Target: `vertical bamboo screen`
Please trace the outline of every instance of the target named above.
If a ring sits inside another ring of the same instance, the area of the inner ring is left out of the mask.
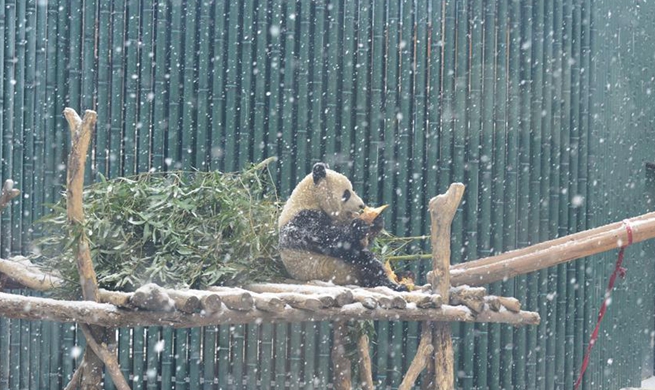
[[[453,226],[453,263],[506,251],[652,210],[653,188],[645,185],[644,161],[655,161],[653,69],[655,6],[648,2],[619,7],[609,0],[358,0],[143,1],[139,0],[0,0],[0,76],[0,150],[3,180],[12,177],[25,195],[0,216],[0,250],[3,257],[28,252],[38,229],[33,224],[61,194],[68,138],[61,112],[65,106],[99,111],[88,180],[147,171],[185,168],[233,170],[276,154],[275,179],[284,198],[315,161],[325,161],[354,179],[356,190],[373,204],[392,203],[386,226],[398,235],[426,234],[427,199],[459,180],[468,186],[462,208]],[[540,311],[543,321],[539,327],[515,329],[503,325],[454,324],[458,387],[465,389],[571,389],[616,254],[608,253],[491,285],[491,291],[519,297],[530,310]],[[327,323],[225,326],[183,330],[156,327],[120,330],[118,351],[123,372],[131,376],[134,389],[257,388],[326,388],[330,381],[330,329]],[[628,249],[628,277],[615,294],[584,384],[585,389],[614,389],[638,385],[642,372],[652,368],[654,293],[653,245]],[[0,319],[0,389],[60,389],[79,360],[81,337],[72,325]],[[378,322],[373,346],[374,378],[381,387],[397,387],[417,347],[418,329],[416,323]],[[406,265],[421,275],[425,265],[412,261]]]

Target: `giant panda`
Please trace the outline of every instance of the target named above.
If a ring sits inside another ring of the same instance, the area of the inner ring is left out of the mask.
[[[357,216],[366,207],[361,198],[354,192],[352,184],[348,178],[341,174],[328,168],[325,163],[316,163],[311,171],[296,187],[282,209],[278,222],[279,232],[279,247],[282,261],[290,275],[296,280],[323,280],[342,285],[354,284],[366,287],[385,286],[398,291],[406,291],[406,287],[395,283],[388,278],[382,264],[367,247],[367,235],[371,228],[369,224]]]

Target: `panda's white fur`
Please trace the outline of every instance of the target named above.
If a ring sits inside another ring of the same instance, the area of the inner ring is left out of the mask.
[[[365,205],[361,198],[354,192],[352,184],[346,176],[327,168],[325,164],[317,163],[310,174],[305,177],[296,187],[282,210],[278,223],[280,231],[280,249],[281,257],[286,269],[294,279],[331,281],[337,284],[359,284],[369,286],[385,285],[392,288],[400,288],[388,279],[380,262],[362,245],[362,229],[367,229],[357,217]]]
[[[325,168],[326,178],[314,184],[313,173],[308,174],[305,178],[298,183],[291,195],[285,204],[278,220],[278,227],[281,228],[286,224],[301,211],[306,210],[320,210],[331,216],[334,221],[340,223],[350,223],[365,206],[361,198],[354,192],[352,184],[347,177],[333,170]],[[351,194],[348,200],[343,201],[343,195],[345,191],[350,191]]]

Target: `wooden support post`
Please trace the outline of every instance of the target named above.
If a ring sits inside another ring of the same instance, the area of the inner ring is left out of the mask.
[[[429,207],[431,219],[431,238],[433,269],[429,279],[434,293],[440,294],[445,302],[449,302],[450,284],[450,252],[451,224],[464,192],[464,185],[460,183],[453,183],[446,193],[432,198]],[[454,390],[454,359],[450,323],[446,322],[435,322],[433,331],[434,365],[434,385],[437,390]]]
[[[422,323],[421,339],[420,340],[415,357],[412,362],[403,380],[398,388],[400,390],[410,390],[413,386],[416,380],[420,374],[426,367],[432,359],[434,348],[432,344],[432,328],[428,321]]]
[[[74,372],[72,376],[70,381],[64,389],[65,390],[74,390],[78,389],[79,384],[82,372],[86,364],[86,362],[82,359],[81,363],[80,364]]]
[[[332,323],[333,329],[333,340],[332,355],[333,371],[334,375],[333,384],[335,390],[349,390],[352,388],[351,375],[351,363],[345,352],[345,348],[346,340],[348,336],[347,321],[336,321]]]
[[[67,212],[68,220],[76,237],[75,252],[81,287],[84,300],[99,302],[99,292],[96,275],[91,257],[89,242],[84,231],[83,194],[84,176],[86,160],[90,143],[97,118],[96,112],[89,110],[85,111],[84,118],[80,118],[76,111],[71,108],[64,108],[64,115],[69,125],[71,136],[71,148],[68,160],[67,175]],[[83,390],[92,389],[101,389],[103,360],[98,353],[107,355],[111,353],[100,343],[113,339],[111,329],[99,326],[89,327],[82,325],[87,342],[84,358],[85,364],[81,374],[80,386]],[[109,372],[115,383],[126,383],[119,370],[112,370],[111,366]],[[96,348],[92,348],[93,344]]]
[[[91,258],[88,240],[82,228],[84,223],[83,202],[83,192],[85,164],[89,145],[97,117],[96,113],[90,110],[86,111],[83,119],[71,108],[64,109],[64,115],[69,124],[71,135],[71,149],[68,160],[67,179],[67,210],[69,222],[79,236],[77,241],[76,256],[78,270],[80,274],[80,281],[82,288],[82,293],[85,300],[98,301],[98,289],[96,277]]]
[[[369,351],[369,337],[365,334],[360,336],[358,342],[359,368],[360,385],[363,390],[374,390],[374,386],[372,376],[372,364]]]
[[[88,325],[84,324],[79,324],[80,328],[84,334],[88,344],[93,350],[103,361],[114,382],[114,384],[118,390],[131,390],[126,380],[120,370],[116,355],[106,347],[108,346],[98,344],[95,340]]]

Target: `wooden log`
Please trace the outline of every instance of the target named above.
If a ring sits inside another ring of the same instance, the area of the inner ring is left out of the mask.
[[[500,255],[456,265],[451,271],[452,285],[458,285],[466,284],[474,286],[478,286],[547,268],[577,259],[619,248],[628,242],[628,233],[623,223],[616,223],[536,245],[530,247],[509,252]],[[655,217],[652,213],[629,220],[632,230],[633,244],[655,237]]]
[[[498,312],[486,310],[474,316],[469,309],[458,306],[443,305],[438,309],[419,309],[412,305],[408,306],[404,309],[372,310],[366,309],[359,303],[353,303],[340,308],[326,308],[314,312],[286,307],[280,312],[265,312],[260,310],[242,311],[222,310],[215,313],[194,313],[137,311],[121,309],[109,304],[84,301],[68,301],[46,298],[22,296],[0,292],[0,306],[3,317],[36,320],[48,320],[60,322],[77,322],[110,327],[159,326],[170,326],[178,328],[197,327],[224,324],[245,324],[253,322],[288,323],[311,321],[370,320],[433,321],[491,322],[506,323],[514,325],[537,325],[540,320],[538,313],[521,311],[516,314],[505,309]]]
[[[135,302],[133,302],[134,293],[116,292],[100,289],[100,301],[104,303],[109,303],[122,308],[133,308],[138,307],[150,310],[156,311],[170,307],[170,301],[165,300],[167,295],[174,304],[175,309],[185,313],[194,313],[201,309],[211,313],[222,310],[222,302],[219,294],[200,290],[181,290],[163,289],[155,285],[148,285],[140,288]],[[279,311],[283,310],[285,303],[273,294],[264,294],[248,293],[253,299],[255,307],[260,310],[267,311]],[[244,292],[235,287],[234,292]],[[159,295],[162,291],[166,295]]]
[[[65,390],[75,390],[79,387],[79,383],[81,378],[82,372],[86,363],[85,362],[83,358],[82,360],[74,372],[71,378],[71,379],[64,389]]]
[[[250,292],[240,289],[236,289],[225,287],[212,286],[208,288],[208,290],[218,295],[225,306],[232,310],[243,311],[249,311],[255,308],[254,300]]]
[[[435,368],[434,353],[432,353],[430,357],[426,359],[426,363],[424,379],[421,384],[421,390],[432,390],[435,388],[434,383],[434,379],[436,375],[435,372]]]
[[[449,297],[450,283],[450,250],[451,224],[458,206],[464,193],[464,185],[460,183],[453,183],[445,194],[439,195],[430,200],[429,208],[432,222],[431,227],[431,245],[433,249],[433,254],[432,261],[433,267],[431,284],[435,293],[439,293],[447,302]]]
[[[407,302],[399,295],[392,295],[381,293],[374,291],[357,288],[352,289],[353,295],[356,301],[360,301],[365,299],[370,298],[376,301],[379,307],[385,309],[403,309],[407,306]]]
[[[67,176],[67,214],[69,222],[73,225],[82,225],[84,220],[82,196],[83,196],[84,173],[88,149],[97,117],[94,111],[86,110],[83,119],[71,108],[64,108],[64,115],[69,124],[71,135],[71,148],[68,159]],[[80,281],[82,288],[82,293],[85,300],[98,301],[97,297],[98,291],[97,281],[90,254],[90,249],[84,232],[80,228],[80,235],[77,241],[76,256],[78,270],[80,274]]]
[[[122,308],[130,309],[134,309],[136,307],[132,302],[133,293],[115,291],[111,291],[103,289],[99,289],[99,303],[107,303]]]
[[[431,221],[431,240],[433,269],[429,281],[433,288],[433,292],[440,295],[446,303],[450,301],[450,262],[451,252],[450,248],[451,228],[452,221],[464,193],[464,185],[460,183],[452,183],[445,194],[439,195],[431,199],[429,206]],[[452,343],[450,324],[445,322],[435,322],[432,339],[434,352],[434,382],[437,389],[444,390],[452,390],[454,386],[454,355]]]
[[[335,298],[329,295],[316,295],[316,298],[322,303],[324,307],[334,307],[338,306]]]
[[[474,299],[479,300],[484,300],[484,298],[487,294],[487,290],[483,287],[473,287],[465,285],[460,285],[462,286],[451,287],[449,291],[451,298],[454,296],[458,297]]]
[[[495,298],[497,298],[500,304],[508,310],[512,312],[517,313],[521,311],[521,303],[518,299],[511,297],[503,297],[499,296]]]
[[[423,327],[420,340],[415,357],[414,357],[403,380],[397,390],[410,390],[413,386],[421,372],[425,369],[428,363],[432,358],[434,350],[432,343],[432,333],[433,331],[431,325],[427,322],[422,322]]]
[[[22,286],[38,291],[47,291],[61,286],[62,281],[59,277],[49,274],[44,273],[40,268],[29,261],[29,259],[23,256],[16,256],[9,259],[0,259],[0,274],[4,274],[11,280]]]
[[[357,346],[358,346],[358,352],[360,365],[359,366],[360,385],[363,390],[374,390],[374,385],[372,377],[372,366],[369,349],[369,337],[364,334],[359,338]]]
[[[497,312],[501,309],[502,306],[497,296],[486,296],[485,299],[485,303],[489,308],[491,310]]]
[[[200,307],[204,314],[216,313],[224,309],[221,299],[218,293],[210,291],[202,290],[187,290],[191,293],[197,296],[200,300]]]
[[[509,297],[500,297],[493,295],[488,296],[484,297],[484,303],[488,306],[490,310],[499,311],[504,308],[514,313],[517,313],[521,311],[521,303],[518,299]]]
[[[450,323],[440,322],[435,324],[435,328],[433,334],[433,347],[435,352],[434,363],[436,389],[454,390],[454,357]]]
[[[453,296],[450,300],[450,304],[454,306],[463,305],[467,307],[475,313],[479,313],[485,309],[485,303],[484,299],[480,300],[474,299],[470,297],[461,297]]]
[[[131,302],[134,306],[145,310],[156,311],[172,311],[175,307],[174,302],[166,292],[164,289],[153,283],[149,283],[137,289],[131,297]]]
[[[266,292],[275,293],[294,293],[310,295],[315,298],[317,298],[323,302],[324,307],[334,306],[325,296],[334,298],[336,302],[336,306],[341,306],[355,302],[359,302],[366,307],[370,309],[375,309],[378,305],[377,299],[373,298],[373,294],[368,294],[368,289],[364,289],[357,286],[352,286],[360,291],[359,295],[355,297],[352,289],[334,285],[330,283],[318,281],[312,281],[310,284],[263,283],[248,285],[245,289],[262,293]],[[385,297],[385,302],[388,307],[393,307],[393,297]],[[395,306],[402,306],[397,301]]]
[[[71,108],[65,108],[63,113],[69,125],[71,136],[71,146],[68,158],[66,195],[68,221],[77,235],[74,245],[74,250],[80,281],[82,293],[84,300],[98,302],[98,287],[96,274],[93,266],[89,244],[84,230],[83,193],[85,166],[89,146],[98,114],[90,110],[85,111],[84,118],[80,118],[76,111]],[[80,386],[84,389],[99,389],[102,378],[102,360],[87,343],[84,356],[85,364]],[[106,334],[109,330],[95,329],[94,334],[99,336]]]
[[[283,311],[286,304],[282,299],[275,294],[266,293],[264,294],[253,293],[254,304],[257,309],[268,312],[279,312]]]
[[[253,297],[253,301],[255,306],[259,305],[258,309],[266,311],[281,311],[285,305],[289,305],[294,308],[313,311],[336,305],[336,301],[332,298],[326,295],[322,296],[315,294],[303,294],[295,292],[282,292],[274,294],[259,294],[256,292],[234,287],[223,287],[216,286],[208,288],[212,291],[219,291],[223,293],[238,291]],[[254,288],[260,291],[265,290]],[[226,303],[227,307],[232,307]]]
[[[209,293],[209,292],[201,295],[200,298],[201,309],[208,313],[215,313],[221,311],[223,306],[219,295],[214,293]]]
[[[625,229],[623,221],[601,226],[539,243],[526,247],[507,252],[501,254],[454,265],[451,269],[453,271],[459,271],[494,264],[506,260],[524,256],[528,254],[550,249],[550,248],[564,244],[569,245],[581,241],[600,236],[613,231]],[[655,212],[651,212],[642,215],[627,219],[631,225],[644,222],[649,224],[655,222]],[[633,236],[633,242],[637,242]]]
[[[523,319],[522,325],[538,325],[540,321],[539,313],[533,312],[520,311],[516,313],[508,310],[503,310],[502,307],[500,311],[496,312],[486,309],[475,315],[476,322],[495,322],[516,325],[512,319],[516,315],[521,315]]]
[[[19,288],[23,287],[22,286],[17,284],[4,274],[0,273],[0,291],[4,291],[8,289]]]
[[[450,305],[458,305],[462,304],[468,307],[476,313],[481,312],[484,308],[485,303],[486,289],[479,287],[459,286],[450,289]]]
[[[317,294],[323,296],[329,296],[335,299],[336,305],[341,306],[354,302],[353,294],[349,289],[339,286],[332,285],[324,286],[305,284],[266,283],[259,283],[245,286],[244,289],[261,293],[277,293],[286,292],[306,294]]]
[[[306,310],[311,311],[318,311],[328,307],[325,303],[318,298],[312,295],[294,293],[288,292],[290,293],[278,293],[275,295],[288,305],[296,309]]]
[[[201,308],[200,298],[191,290],[182,290],[164,289],[165,293],[173,300],[175,309],[185,313],[193,313],[199,311]]]
[[[332,323],[333,329],[333,335],[332,358],[334,377],[333,384],[335,390],[349,390],[352,388],[351,381],[351,364],[346,354],[345,346],[348,335],[347,325],[346,321],[337,321]]]
[[[392,298],[379,294],[371,294],[362,290],[352,290],[356,301],[360,301],[367,298],[375,301],[377,306],[383,309],[392,309]]]
[[[403,309],[407,306],[407,302],[404,298],[403,294],[399,292],[396,292],[387,287],[377,287],[366,289],[373,292],[382,294],[391,298],[391,308]]]
[[[409,303],[413,303],[419,308],[436,308],[440,307],[443,303],[441,296],[437,294],[428,293],[412,292],[402,292],[404,293],[399,293],[405,301]]]
[[[354,302],[354,297],[351,291],[349,290],[345,290],[342,292],[336,293],[334,297],[337,306],[340,307]]]
[[[113,353],[108,350],[106,346],[98,344],[92,334],[91,330],[88,325],[83,324],[79,324],[80,329],[82,330],[85,336],[87,343],[104,364],[114,384],[118,390],[130,390],[130,388],[120,369],[115,352]]]
[[[14,181],[11,179],[7,179],[4,183],[2,188],[2,192],[0,196],[0,210],[5,209],[12,199],[20,195],[20,190],[14,188]]]
[[[371,310],[376,309],[378,306],[378,302],[374,298],[367,296],[360,296],[362,295],[355,297],[355,301],[359,303],[365,308]]]

